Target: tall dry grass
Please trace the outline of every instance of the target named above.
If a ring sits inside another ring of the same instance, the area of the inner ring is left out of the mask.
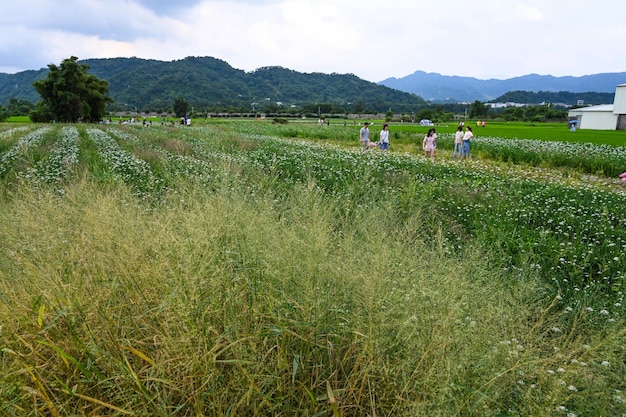
[[[428,416],[547,415],[559,410],[601,404],[608,413],[620,405],[611,395],[602,399],[600,390],[611,382],[601,366],[571,367],[572,359],[601,358],[615,351],[623,334],[586,336],[555,334],[559,316],[542,298],[542,289],[533,277],[493,270],[487,249],[476,246],[462,253],[447,254],[431,218],[418,210],[400,226],[388,218],[385,203],[353,213],[349,220],[342,218],[347,203],[329,200],[308,183],[278,195],[269,188],[238,188],[226,183],[214,193],[190,185],[170,194],[156,205],[136,200],[126,188],[104,189],[82,181],[68,188],[63,198],[21,187],[0,202],[0,309],[1,325],[0,414],[25,416],[114,415],[163,416],[283,415]],[[581,390],[593,392],[598,398],[576,402]]]

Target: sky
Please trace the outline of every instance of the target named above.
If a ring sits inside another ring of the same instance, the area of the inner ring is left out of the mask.
[[[191,56],[208,56],[220,59],[237,69],[249,71],[268,66],[279,66],[301,72],[352,74],[369,81],[378,82],[391,77],[401,78],[418,71],[486,79],[505,79],[530,74],[561,76],[576,76],[613,72],[626,72],[626,2],[614,0],[429,0],[187,0],[183,2],[168,0],[14,0],[3,2],[0,18],[0,72],[12,73],[43,68],[75,55],[78,59],[130,57],[171,61]]]

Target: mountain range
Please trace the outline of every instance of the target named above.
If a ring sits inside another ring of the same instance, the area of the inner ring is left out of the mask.
[[[254,107],[258,110],[271,107],[284,106],[315,107],[326,104],[326,112],[384,112],[391,109],[395,112],[413,112],[431,102],[436,103],[454,102],[491,101],[513,91],[542,92],[585,92],[614,93],[618,84],[626,83],[626,73],[606,73],[576,77],[570,76],[560,77],[532,74],[504,80],[482,80],[470,77],[450,76],[419,71],[401,78],[391,78],[375,83],[364,80],[352,74],[303,73],[281,67],[265,67],[249,72],[233,68],[225,61],[210,57],[188,57],[174,62],[134,58],[91,59],[78,61],[89,66],[89,73],[109,82],[109,94],[115,101],[116,110],[128,110],[161,111],[170,107],[176,98],[182,97],[198,109],[249,111]],[[47,76],[48,67],[37,70],[29,70],[12,74],[0,73],[0,104],[6,104],[11,98],[35,103],[40,99],[31,83]]]
[[[418,95],[428,101],[441,102],[453,102],[492,101],[510,91],[549,92],[559,92],[564,91],[576,93],[587,92],[614,93],[617,85],[626,83],[626,72],[614,73],[604,73],[577,77],[571,76],[554,77],[556,76],[531,74],[503,80],[494,79],[482,80],[470,77],[454,76],[449,76],[421,71],[417,71],[412,74],[401,78],[392,77],[379,82],[378,84]]]
[[[426,105],[425,101],[416,95],[367,81],[350,74],[303,73],[280,67],[265,67],[249,72],[233,68],[225,61],[210,57],[188,57],[180,60],[163,61],[135,58],[90,59],[77,61],[90,67],[88,73],[108,82],[110,95],[115,101],[116,110],[127,110],[162,111],[171,106],[175,99],[181,97],[198,110],[222,111],[226,110],[245,111],[263,110],[268,108],[314,106],[316,114],[319,106],[326,105],[326,112],[376,112],[387,111],[390,107],[399,112],[414,112],[417,107]],[[32,85],[33,81],[47,77],[48,68],[35,71],[26,71],[13,74],[0,74],[0,103],[7,103],[10,98],[35,102],[40,99]],[[338,108],[328,110],[329,103]]]

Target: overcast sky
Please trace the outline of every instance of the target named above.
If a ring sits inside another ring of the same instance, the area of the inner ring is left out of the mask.
[[[418,70],[484,79],[504,79],[532,73],[559,76],[574,76],[610,72],[626,72],[626,2],[615,0],[376,0],[189,0],[182,2],[170,0],[11,0],[3,2],[0,18],[0,72],[11,73],[31,69],[36,70],[74,55],[81,59],[97,58],[135,57],[169,61],[191,56],[209,56],[224,60],[235,68],[248,71],[267,66],[280,66],[302,72],[351,73],[374,83],[390,77],[401,78]]]

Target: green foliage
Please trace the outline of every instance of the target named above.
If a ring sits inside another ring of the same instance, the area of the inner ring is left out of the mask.
[[[519,121],[542,122],[566,121],[568,112],[566,110],[559,108],[555,108],[550,105],[539,105],[537,106],[526,106],[522,107],[506,108],[502,114],[502,119],[509,121]]]
[[[416,112],[416,120],[418,121],[423,119],[427,119],[432,121],[436,118],[436,113],[434,109],[430,108],[424,108]]]
[[[186,116],[188,113],[190,108],[190,104],[182,97],[177,97],[174,101],[172,107],[175,115],[180,118]]]
[[[480,118],[484,118],[487,114],[489,112],[490,106],[487,105],[478,100],[476,100],[471,104],[469,112],[469,118],[472,119]]]
[[[533,103],[538,104],[545,103],[564,104],[572,106],[576,105],[578,100],[582,100],[588,105],[613,103],[614,99],[614,93],[606,93],[586,92],[578,93],[563,91],[558,92],[542,91],[535,92],[527,91],[511,91],[491,101],[496,102]]]
[[[168,110],[177,97],[184,97],[197,110],[219,112],[252,112],[252,103],[262,103],[262,107],[256,107],[257,111],[303,112],[302,107],[308,105],[316,106],[313,113],[317,114],[317,103],[327,103],[333,106],[332,112],[337,113],[342,111],[358,113],[373,112],[383,112],[392,107],[395,111],[414,112],[418,106],[424,105],[425,101],[416,95],[399,91],[361,79],[351,74],[301,73],[278,67],[265,67],[252,72],[247,72],[233,68],[224,61],[209,57],[188,57],[184,59],[168,62],[130,58],[94,59],[82,61],[96,77],[107,81],[110,95],[117,104],[109,106],[110,111],[125,111],[124,103],[143,111]],[[14,84],[4,85],[0,82],[0,100],[14,97],[36,102],[36,91],[30,87],[32,83],[47,76],[49,70],[24,72]],[[19,84],[19,89],[15,91],[15,84]]]
[[[43,101],[36,102],[36,104],[34,109],[30,112],[29,117],[32,122],[37,123],[47,123],[56,120],[51,110],[47,107]]]
[[[7,107],[7,114],[10,116],[26,116],[34,109],[34,105],[30,102],[25,100],[19,100],[14,98],[10,98]]]
[[[4,121],[7,119],[9,115],[7,110],[4,106],[0,105],[0,122]]]
[[[49,64],[49,72],[46,79],[34,82],[33,85],[42,98],[33,112],[33,121],[49,120],[51,119],[64,122],[75,122],[82,120],[94,122],[99,121],[103,118],[106,112],[106,104],[114,101],[108,95],[108,83],[92,75],[88,75],[89,65],[77,63],[78,57],[73,56],[62,61],[59,67],[53,64]]]

